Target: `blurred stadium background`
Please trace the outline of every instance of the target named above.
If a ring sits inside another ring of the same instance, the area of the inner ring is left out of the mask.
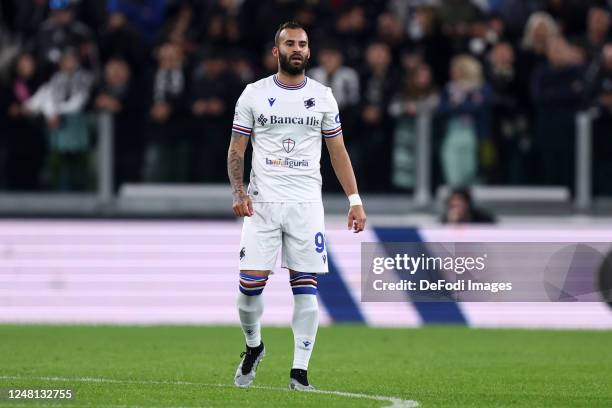
[[[609,380],[611,308],[605,303],[360,303],[360,242],[405,241],[612,242],[612,39],[610,35],[612,0],[0,0],[0,324],[0,343],[9,346],[0,353],[0,380],[26,386],[37,375],[196,379],[217,383],[232,371],[242,339],[239,333],[215,325],[236,325],[236,273],[241,222],[233,218],[225,164],[234,104],[244,85],[276,71],[276,62],[268,50],[280,22],[295,19],[309,31],[312,54],[308,75],[331,87],[340,106],[344,133],[369,218],[369,230],[356,236],[344,227],[347,204],[324,152],[322,167],[331,274],[320,280],[322,336],[319,366],[330,360],[337,371],[318,370],[325,387],[418,398],[432,406],[497,405],[518,395],[532,395],[522,406],[611,406]],[[144,406],[189,404],[187,400],[168,401],[171,385],[135,383],[115,391],[83,388],[93,407],[104,401]],[[266,286],[264,325],[286,327],[291,323],[292,301],[285,275],[277,272]],[[344,345],[362,337],[372,342],[370,360],[381,358],[368,384],[340,382],[362,369],[363,348]],[[147,335],[132,327],[71,329],[57,324],[199,325],[170,331],[156,326]],[[402,357],[383,353],[411,344],[411,362],[428,380],[405,376]],[[582,333],[530,331],[463,330],[459,326],[482,328],[580,329]],[[181,364],[206,348],[217,350],[214,363]],[[370,330],[366,327],[420,327],[438,324],[454,325],[441,330]],[[238,394],[220,388],[207,396],[218,405]],[[270,406],[288,406],[272,391],[259,390]],[[270,343],[283,348],[285,331],[269,329]],[[609,270],[595,279],[603,286],[612,286]],[[268,365],[284,372],[285,364],[271,357]],[[458,354],[444,354],[450,339]],[[519,376],[513,363],[531,368]],[[590,383],[609,383],[592,392]],[[277,378],[263,373],[264,385]],[[305,407],[313,400],[295,399]],[[333,323],[355,323],[355,328]]]
[[[417,325],[442,322],[465,323],[480,326],[557,327],[612,327],[612,314],[605,304],[568,305],[552,304],[499,306],[467,304],[432,311],[412,305],[360,304],[358,256],[360,241],[403,240],[555,240],[611,241],[612,109],[612,41],[610,37],[610,5],[607,1],[431,0],[380,1],[202,0],[1,0],[0,5],[0,169],[0,189],[2,289],[0,320],[5,322],[236,323],[233,307],[237,242],[241,223],[232,218],[225,160],[234,103],[245,84],[275,72],[276,64],[269,51],[277,24],[294,18],[307,28],[313,45],[309,75],[332,87],[340,106],[346,139],[370,218],[370,231],[356,237],[343,230],[346,202],[325,154],[322,167],[328,223],[328,240],[335,273],[322,286],[325,322],[364,322],[374,325]],[[268,323],[288,324],[291,301],[284,281],[270,283]]]

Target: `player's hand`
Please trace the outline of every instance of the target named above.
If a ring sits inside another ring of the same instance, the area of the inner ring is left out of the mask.
[[[235,215],[239,217],[243,217],[245,216],[249,217],[253,215],[253,207],[251,198],[247,194],[243,193],[234,194],[233,205],[233,210]]]
[[[362,205],[355,205],[350,207],[348,215],[348,226],[349,230],[353,230],[354,233],[358,233],[364,230],[366,221],[366,215]]]

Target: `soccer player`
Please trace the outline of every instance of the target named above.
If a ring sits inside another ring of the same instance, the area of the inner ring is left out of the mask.
[[[294,309],[292,323],[294,338],[294,356],[289,385],[290,389],[304,391],[314,390],[307,380],[307,370],[318,327],[317,276],[328,272],[321,188],[320,157],[324,138],[337,177],[349,200],[348,227],[357,233],[364,229],[366,217],[358,192],[354,172],[344,144],[337,102],[329,88],[305,76],[305,68],[310,57],[308,37],[304,29],[294,21],[281,24],[275,35],[275,43],[272,52],[278,63],[278,70],[276,74],[247,85],[236,105],[228,157],[228,172],[233,191],[233,210],[236,216],[245,217],[241,234],[239,289],[237,304],[241,325],[246,341],[246,351],[241,354],[242,359],[235,374],[235,385],[246,388],[252,384],[258,366],[265,354],[265,347],[261,339],[260,322],[263,311],[262,293],[282,246],[282,267],[289,269],[289,282],[294,295]],[[250,138],[253,146],[252,165],[249,185],[246,192],[243,185],[244,154]]]

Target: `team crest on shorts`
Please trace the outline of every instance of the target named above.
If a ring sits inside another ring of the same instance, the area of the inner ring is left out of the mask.
[[[310,109],[314,107],[315,105],[315,98],[313,97],[309,98],[304,98],[304,105],[306,109]]]
[[[295,145],[295,141],[289,138],[282,140],[283,147],[286,152],[289,153],[294,149]]]
[[[240,251],[240,260],[243,260],[245,256],[245,247],[242,247]]]
[[[325,254],[323,256],[322,254],[322,258],[324,265],[326,262],[327,258]]]

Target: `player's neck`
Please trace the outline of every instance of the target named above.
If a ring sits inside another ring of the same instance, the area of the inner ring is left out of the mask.
[[[285,72],[281,70],[279,70],[276,75],[278,80],[279,81],[284,84],[289,85],[299,85],[303,83],[305,79],[305,73],[303,72],[297,75],[290,75]]]

